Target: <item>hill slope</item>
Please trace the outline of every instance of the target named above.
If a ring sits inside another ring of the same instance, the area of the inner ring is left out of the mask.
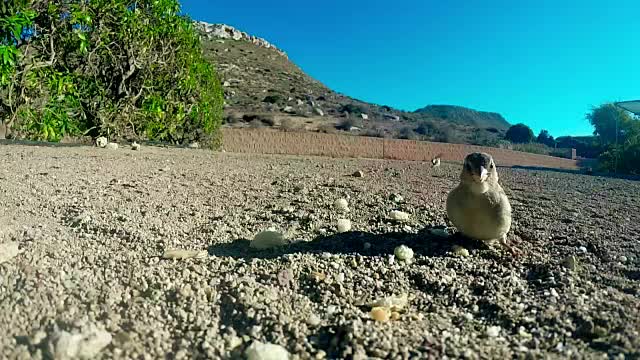
[[[510,125],[504,118],[503,116],[497,113],[478,111],[464,107],[448,105],[430,105],[415,111],[417,113],[435,118],[441,118],[457,124],[472,125],[480,128],[489,127],[500,129],[508,129]]]
[[[408,112],[355,99],[336,92],[309,76],[288,58],[286,53],[267,41],[240,31],[228,25],[196,22],[197,27],[201,30],[205,56],[215,63],[223,82],[225,94],[227,126],[269,126],[312,131],[347,131],[359,134],[463,143],[496,140],[510,125],[498,114],[481,112],[457,106],[429,106],[414,112]]]

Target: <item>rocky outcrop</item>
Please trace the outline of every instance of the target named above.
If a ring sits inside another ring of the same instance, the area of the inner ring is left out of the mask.
[[[269,49],[272,49],[286,58],[288,58],[286,53],[264,39],[257,37],[241,31],[231,26],[224,24],[212,24],[200,21],[196,21],[195,24],[202,34],[204,36],[211,40],[214,39],[230,39],[239,41],[242,40],[250,42],[257,46]]]

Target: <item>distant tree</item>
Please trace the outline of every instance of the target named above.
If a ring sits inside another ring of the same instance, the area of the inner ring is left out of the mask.
[[[541,130],[538,136],[536,141],[539,143],[544,144],[550,147],[554,147],[556,142],[555,141],[554,137],[550,135],[548,131],[543,129],[544,130]]]
[[[534,132],[526,125],[521,123],[512,126],[509,128],[505,136],[505,139],[513,143],[528,143],[534,141]]]
[[[429,135],[433,133],[434,133],[435,129],[434,123],[426,121],[423,121],[413,130],[417,133],[421,135]]]
[[[412,140],[416,139],[416,134],[412,128],[410,127],[404,127],[399,130],[398,134],[398,138],[401,139]]]
[[[594,127],[594,133],[599,141],[600,145],[604,150],[599,157],[599,164],[601,169],[607,171],[620,172],[630,174],[640,174],[640,121],[624,110],[612,104],[604,104],[594,109],[586,117]]]
[[[594,126],[594,135],[598,136],[603,145],[613,144],[614,143],[623,141],[625,134],[630,132],[635,125],[633,120],[629,113],[622,109],[612,104],[604,104],[597,107],[594,107],[591,112],[586,115],[586,119]]]

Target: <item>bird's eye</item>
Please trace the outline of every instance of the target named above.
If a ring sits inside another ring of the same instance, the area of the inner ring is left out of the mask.
[[[490,169],[493,169],[494,168],[494,164],[491,164],[490,167]]]

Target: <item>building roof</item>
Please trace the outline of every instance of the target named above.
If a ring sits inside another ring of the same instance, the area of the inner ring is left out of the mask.
[[[640,100],[632,100],[634,101],[630,101],[616,102],[615,105],[635,114],[636,115],[640,115]]]

